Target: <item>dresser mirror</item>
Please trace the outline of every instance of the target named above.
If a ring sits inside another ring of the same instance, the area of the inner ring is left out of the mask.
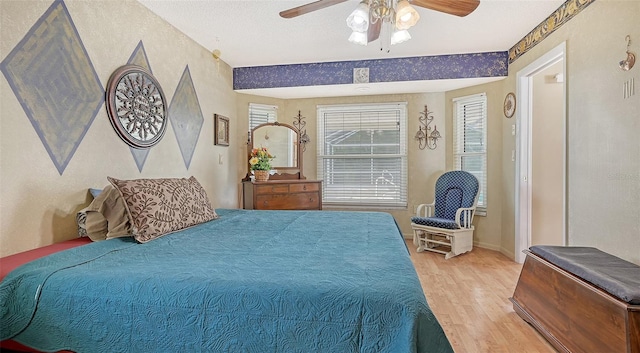
[[[302,151],[300,144],[300,138],[298,130],[292,126],[284,123],[275,122],[261,124],[252,129],[249,134],[248,150],[249,154],[253,148],[266,147],[271,154],[276,157],[271,161],[272,169],[276,171],[276,174],[271,175],[270,179],[305,179],[302,173]],[[249,168],[246,180],[248,180],[251,173]]]

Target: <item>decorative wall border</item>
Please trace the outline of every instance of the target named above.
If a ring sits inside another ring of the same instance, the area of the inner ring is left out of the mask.
[[[508,55],[507,51],[495,52],[430,56],[386,59],[314,63],[233,68],[233,86],[235,90],[267,88],[354,84],[354,69],[361,68],[369,68],[369,83],[471,78],[507,76],[507,65]]]
[[[518,58],[531,49],[564,24],[596,0],[568,0],[562,5],[509,50],[509,64],[513,63]]]

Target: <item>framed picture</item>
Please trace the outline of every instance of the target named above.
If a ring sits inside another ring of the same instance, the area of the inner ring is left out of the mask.
[[[215,145],[229,146],[229,118],[223,116],[218,114],[214,114],[214,119],[215,123],[214,125]]]

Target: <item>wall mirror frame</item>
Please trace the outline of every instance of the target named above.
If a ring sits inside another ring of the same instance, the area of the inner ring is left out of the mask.
[[[249,162],[249,157],[252,149],[259,147],[267,147],[272,154],[276,157],[272,162],[272,169],[278,171],[271,175],[269,180],[298,179],[306,179],[303,174],[303,149],[301,144],[300,133],[298,129],[286,123],[273,122],[261,124],[253,128],[249,133],[247,145],[248,145],[247,156],[247,174],[243,181],[250,180],[251,172]]]

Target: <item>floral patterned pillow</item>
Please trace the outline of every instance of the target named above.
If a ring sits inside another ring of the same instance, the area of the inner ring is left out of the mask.
[[[205,191],[194,176],[187,178],[143,179],[123,180],[107,177],[109,181],[121,194],[125,202],[131,220],[133,237],[139,242],[144,243],[166,234],[214,219],[218,217],[209,200]]]

